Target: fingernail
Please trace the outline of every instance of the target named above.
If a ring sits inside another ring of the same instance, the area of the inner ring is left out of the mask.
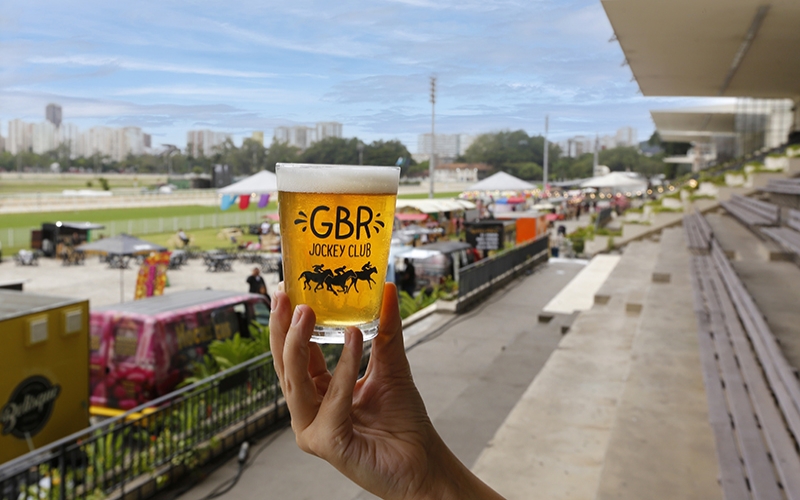
[[[291,326],[296,326],[300,321],[302,319],[303,313],[300,307],[296,307],[294,311],[291,323]]]

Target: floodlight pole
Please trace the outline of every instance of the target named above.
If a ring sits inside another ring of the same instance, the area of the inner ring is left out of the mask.
[[[547,114],[545,117],[544,150],[543,153],[543,193],[547,191],[548,175],[548,140],[549,118]]]
[[[430,184],[429,191],[429,198],[434,199],[434,182],[435,158],[435,103],[436,81],[436,77],[432,76],[430,79],[431,88],[430,93],[430,101],[432,106],[431,125],[431,154],[429,162],[429,180]]]

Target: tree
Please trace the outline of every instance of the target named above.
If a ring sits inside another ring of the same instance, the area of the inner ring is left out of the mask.
[[[266,169],[273,172],[275,171],[275,165],[280,162],[285,162],[289,163],[299,161],[300,150],[299,149],[284,142],[280,142],[273,138],[273,140],[267,151],[265,163]]]
[[[658,131],[656,129],[648,140],[648,144],[652,146],[660,146],[663,150],[665,156],[681,156],[686,155],[691,145],[689,142],[663,142]]]
[[[389,141],[375,141],[365,147],[363,154],[363,160],[364,164],[382,166],[390,166],[396,165],[399,158],[410,159],[411,155],[405,146],[399,140],[393,140]]]
[[[302,153],[301,160],[306,163],[321,164],[358,164],[358,145],[360,141],[356,138],[347,139],[334,137],[331,137],[315,142]]]
[[[480,135],[467,150],[463,156],[468,163],[485,163],[497,170],[520,176],[524,175],[526,179],[541,179],[544,147],[544,136],[530,136],[523,130],[505,131]],[[556,144],[548,143],[549,161],[551,165],[557,162],[561,153],[560,149]]]

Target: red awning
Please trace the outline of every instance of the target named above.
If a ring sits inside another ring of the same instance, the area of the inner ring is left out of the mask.
[[[428,218],[428,214],[408,213],[396,213],[395,215],[398,220],[403,221],[424,221]]]
[[[507,199],[507,203],[512,204],[526,203],[525,202],[525,198],[520,196],[516,196],[518,197],[510,197]]]
[[[270,213],[272,214],[267,214],[262,217],[265,219],[267,219],[277,221],[279,220],[279,214],[277,213]]]

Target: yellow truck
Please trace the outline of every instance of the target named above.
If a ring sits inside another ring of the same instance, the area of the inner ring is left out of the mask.
[[[0,464],[87,427],[89,423],[89,301],[25,293],[18,291],[0,290],[0,407]]]

